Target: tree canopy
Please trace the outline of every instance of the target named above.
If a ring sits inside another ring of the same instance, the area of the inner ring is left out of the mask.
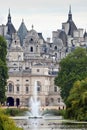
[[[60,61],[59,66],[60,64],[60,69],[58,73],[58,75],[55,79],[55,84],[60,87],[61,91],[61,95],[65,102],[66,104],[66,101],[69,95],[69,93],[71,89],[72,88],[75,81],[85,79],[83,78],[87,77],[87,53],[86,49],[78,47],[77,49],[76,49],[65,57],[65,58]]]
[[[66,117],[71,119],[82,120],[87,121],[87,78],[85,79],[80,81],[76,81],[74,84],[72,89],[71,90],[67,100],[67,106],[66,113]]]
[[[5,40],[1,35],[0,37],[0,103],[3,103],[5,100],[6,99],[5,96],[6,89],[5,89],[7,82],[8,74],[8,70],[6,62],[7,46],[7,44]]]
[[[0,59],[5,62],[6,62],[7,49],[7,43],[5,39],[1,36],[0,37]]]

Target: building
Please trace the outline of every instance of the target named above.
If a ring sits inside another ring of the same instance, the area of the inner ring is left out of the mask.
[[[50,42],[50,38],[47,38],[47,41],[44,40],[42,33],[39,33],[35,30],[33,24],[31,30],[27,30],[26,26],[23,19],[18,31],[17,32],[11,20],[10,9],[9,11],[7,23],[6,25],[1,25],[0,28],[0,34],[4,36],[7,41],[8,46],[7,51],[7,63],[9,71],[9,78],[7,82],[7,93],[6,91],[7,100],[8,101],[10,106],[19,106],[17,105],[24,106],[28,106],[30,98],[33,96],[34,86],[35,88],[35,82],[37,82],[37,86],[38,98],[40,101],[42,107],[49,106],[55,106],[60,109],[64,109],[65,105],[62,100],[60,95],[60,91],[59,87],[54,85],[54,79],[57,74],[58,74],[59,68],[59,63],[61,59],[65,57],[69,53],[78,46],[87,47],[87,35],[86,30],[84,34],[83,29],[78,29],[75,24],[72,18],[71,7],[70,5],[69,11],[68,18],[67,22],[63,23],[62,24],[62,29],[55,31],[52,32],[52,42]]]

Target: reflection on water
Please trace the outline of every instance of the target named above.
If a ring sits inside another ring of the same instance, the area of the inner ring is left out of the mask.
[[[58,118],[59,119],[55,118],[57,119],[52,118],[54,119],[50,118],[44,118],[46,119],[42,118],[35,118],[29,119],[30,118],[26,119],[22,119],[24,120],[20,119],[15,120],[17,125],[17,126],[21,127],[25,130],[87,130],[87,123],[75,123],[77,122],[70,123],[69,121],[69,123],[65,121]]]

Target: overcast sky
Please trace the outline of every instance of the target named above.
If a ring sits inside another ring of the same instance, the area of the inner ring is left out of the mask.
[[[12,18],[12,22],[16,29],[18,29],[21,23],[22,19],[24,19],[25,24],[28,30],[30,30],[33,23],[34,26],[34,29],[38,32],[42,32],[44,37],[52,37],[52,31],[56,31],[57,29],[61,29],[62,27],[62,23],[67,21],[69,9],[69,5],[71,5],[72,10],[73,20],[79,29],[80,28],[87,29],[87,0],[6,0],[2,0],[2,2],[0,2],[0,24],[6,24],[7,22],[8,11],[10,7],[11,16]]]

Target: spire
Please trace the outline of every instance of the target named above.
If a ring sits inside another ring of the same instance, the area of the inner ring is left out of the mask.
[[[70,4],[69,9],[68,20],[68,21],[72,21],[72,15],[71,10],[71,6]]]
[[[32,23],[32,31],[34,27],[34,26]]]
[[[8,23],[11,23],[11,17],[10,13],[10,9],[9,7],[8,19]]]
[[[16,30],[13,25],[11,21],[10,8],[9,9],[8,14],[8,18],[6,26],[8,27],[8,32],[6,32],[10,35],[11,35],[16,32]]]
[[[73,14],[71,12],[71,4],[69,7],[69,14]]]
[[[22,17],[22,23],[24,23],[24,19]]]

